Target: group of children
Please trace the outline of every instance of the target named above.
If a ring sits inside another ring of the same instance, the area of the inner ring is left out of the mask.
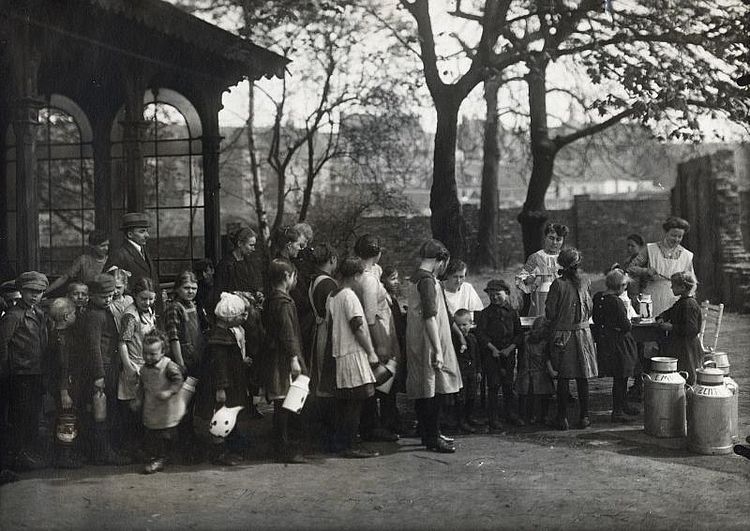
[[[145,277],[128,286],[128,273],[120,268],[98,275],[87,284],[70,281],[66,297],[55,299],[42,311],[42,296],[49,286],[45,275],[32,271],[21,274],[12,285],[3,284],[5,294],[17,291],[0,319],[0,376],[2,392],[4,467],[21,470],[46,466],[35,445],[44,390],[54,397],[58,415],[54,464],[71,469],[85,462],[120,465],[146,459],[145,473],[159,472],[178,447],[191,460],[207,459],[225,465],[237,464],[248,441],[239,427],[224,437],[211,436],[208,427],[217,410],[224,407],[242,412],[237,427],[257,412],[252,403],[261,388],[273,410],[273,447],[277,461],[304,462],[298,440],[316,425],[325,449],[350,457],[370,457],[378,454],[357,445],[358,433],[366,440],[397,440],[393,432],[406,432],[394,400],[396,392],[403,392],[406,368],[419,368],[403,360],[410,331],[400,302],[397,270],[376,265],[383,250],[370,235],[355,246],[356,255],[340,261],[331,247],[323,243],[305,255],[311,262],[305,282],[298,284],[298,269],[290,258],[278,257],[267,266],[266,295],[243,292],[223,293],[203,300],[218,300],[210,309],[195,301],[202,283],[192,270],[179,273],[162,317],[153,312],[158,286]],[[501,417],[518,426],[547,420],[557,374],[551,353],[549,320],[540,315],[526,333],[511,300],[511,288],[504,280],[491,279],[485,287],[490,303],[484,309],[461,307],[448,312],[453,349],[460,374],[440,397],[441,404],[454,414],[443,417],[442,425],[473,434],[479,425],[476,404],[479,385],[486,386],[488,429],[502,429]],[[626,307],[621,297],[628,285],[626,273],[617,268],[606,275],[607,291],[594,296],[593,319],[600,355],[610,360],[601,373],[613,376],[613,422],[639,412],[626,401],[627,379],[632,373],[637,356]],[[696,280],[685,272],[672,276],[673,293],[682,298],[659,319],[676,339],[673,347],[679,356],[696,341],[701,312],[691,295]],[[302,374],[312,377],[309,412],[299,417],[283,406],[293,381]],[[308,298],[315,322],[309,334],[302,332],[294,293],[301,285]],[[400,371],[391,392],[376,391],[377,378],[392,359]],[[438,430],[432,437],[421,432],[427,448],[443,452],[456,451],[451,439]],[[433,405],[417,400],[419,423],[432,418]],[[192,404],[181,390],[187,377],[198,383]],[[426,300],[424,285],[412,279],[415,306]],[[441,253],[423,255],[423,262],[448,264],[447,251]],[[433,367],[439,372],[449,361],[444,347]],[[422,318],[441,313],[430,305],[420,308]],[[429,326],[416,332],[433,343]],[[439,267],[415,275],[431,279]],[[439,306],[447,299],[433,293]],[[503,408],[497,401],[502,390]]]

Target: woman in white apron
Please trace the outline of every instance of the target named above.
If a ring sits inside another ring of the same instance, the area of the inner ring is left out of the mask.
[[[409,287],[406,338],[407,379],[406,388],[408,397],[415,400],[415,409],[423,444],[430,450],[442,453],[453,453],[456,449],[452,442],[441,436],[439,428],[441,395],[457,393],[462,387],[460,372],[452,341],[449,316],[442,287],[437,278],[445,269],[450,257],[444,245],[436,240],[429,240],[420,247],[420,266],[410,279]]]
[[[682,272],[688,272],[694,275],[693,262],[693,253],[684,248],[681,244],[682,239],[689,229],[690,224],[682,218],[671,216],[663,223],[664,237],[661,241],[647,244],[646,248],[631,263],[627,270],[629,274],[638,276],[646,282],[642,293],[650,294],[653,302],[653,316],[657,316],[672,306],[679,299],[671,291],[670,277],[675,273]]]

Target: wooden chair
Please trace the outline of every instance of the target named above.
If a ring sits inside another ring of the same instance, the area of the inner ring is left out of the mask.
[[[701,329],[699,334],[699,338],[704,351],[709,352],[715,351],[717,346],[722,320],[724,308],[724,304],[712,305],[706,300],[701,303],[702,320]],[[706,345],[705,341],[707,328],[712,335],[709,335],[709,341],[713,344]]]

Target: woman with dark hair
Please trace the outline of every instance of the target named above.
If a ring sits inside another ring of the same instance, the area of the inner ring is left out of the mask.
[[[550,321],[551,339],[551,356],[553,368],[557,371],[557,379],[558,429],[568,430],[567,409],[570,379],[576,380],[580,406],[578,428],[585,428],[590,425],[589,410],[589,392],[588,379],[596,377],[598,373],[595,348],[589,325],[593,307],[589,280],[584,277],[580,269],[581,255],[576,248],[567,248],[560,252],[557,260],[561,268],[559,277],[553,281],[546,301],[546,318]]]
[[[643,288],[643,293],[650,294],[653,302],[653,316],[657,316],[672,306],[679,298],[672,293],[670,277],[674,274],[680,272],[688,272],[694,275],[693,260],[693,253],[684,248],[681,243],[690,226],[689,222],[676,216],[669,216],[663,224],[664,236],[661,241],[647,244],[637,257],[631,261],[630,265],[626,270],[628,274],[642,279],[645,284]]]
[[[437,279],[446,269],[450,256],[445,246],[437,240],[428,240],[420,248],[420,264],[418,270],[411,276],[409,286],[407,327],[406,332],[406,358],[408,365],[406,388],[408,397],[415,400],[415,407],[422,442],[429,450],[444,453],[452,453],[456,450],[452,441],[442,436],[440,432],[441,405],[445,395],[457,393],[463,386],[451,335],[451,327],[442,287]]]
[[[452,259],[448,265],[442,283],[449,312],[452,316],[458,309],[465,309],[471,311],[474,318],[474,313],[482,311],[484,306],[478,294],[471,284],[465,281],[467,270],[467,265],[464,261],[457,259]]]
[[[297,258],[300,251],[306,247],[307,243],[307,239],[300,229],[295,226],[285,226],[280,228],[278,232],[274,235],[273,242],[273,249],[272,256],[275,258],[281,258],[292,261]]]
[[[68,271],[51,283],[46,292],[51,293],[71,280],[78,280],[84,283],[87,283],[94,279],[97,275],[103,272],[103,267],[107,260],[109,251],[110,242],[107,233],[101,230],[94,230],[88,234],[88,252],[76,258]]]
[[[544,230],[544,239],[542,248],[529,256],[524,266],[515,278],[516,286],[525,294],[524,301],[524,308],[528,307],[527,315],[533,317],[544,315],[545,310],[544,301],[552,282],[557,276],[557,259],[564,242],[565,237],[570,233],[566,225],[555,223],[548,223]],[[529,303],[525,303],[528,297]]]
[[[362,302],[365,318],[375,351],[381,363],[385,364],[391,359],[396,359],[397,363],[401,363],[399,346],[395,323],[388,301],[387,291],[381,282],[382,270],[378,263],[382,255],[383,248],[380,239],[373,235],[366,234],[357,239],[354,246],[354,252],[364,265],[364,272],[359,278],[359,296]],[[399,416],[396,406],[395,393],[383,393],[377,390],[375,395],[365,403],[361,428],[362,436],[364,440],[395,442],[398,438]]]
[[[245,227],[236,231],[229,236],[232,247],[232,251],[223,258],[216,266],[214,285],[216,296],[222,292],[244,291],[251,292],[261,291],[263,287],[262,275],[257,263],[253,260],[257,241],[257,236],[253,229]],[[207,302],[214,302],[213,297]]]

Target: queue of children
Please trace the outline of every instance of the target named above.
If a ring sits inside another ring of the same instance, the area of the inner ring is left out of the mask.
[[[210,263],[179,274],[161,317],[153,310],[160,287],[144,275],[128,287],[128,272],[114,266],[85,283],[74,279],[68,285],[66,297],[53,300],[46,315],[41,300],[49,285],[45,275],[32,271],[21,274],[12,285],[3,283],[3,294],[18,290],[0,319],[0,374],[4,429],[2,453],[4,468],[27,470],[47,465],[36,442],[44,389],[54,397],[58,413],[54,465],[73,469],[87,463],[117,465],[146,461],[145,473],[160,472],[178,447],[189,462],[207,459],[227,467],[238,464],[250,440],[239,426],[248,424],[261,391],[273,409],[273,451],[277,462],[304,463],[303,448],[319,431],[324,449],[350,458],[378,456],[357,441],[395,441],[408,430],[397,407],[396,392],[403,392],[414,401],[418,434],[428,451],[455,453],[455,441],[444,432],[447,426],[469,434],[481,427],[475,400],[482,384],[486,387],[488,429],[503,430],[503,421],[519,426],[543,422],[568,430],[569,380],[576,379],[579,407],[578,429],[590,425],[588,380],[601,374],[613,377],[612,422],[623,422],[640,411],[626,401],[627,380],[639,360],[622,294],[628,289],[628,274],[616,267],[606,277],[607,291],[593,296],[581,268],[582,255],[574,248],[553,249],[559,270],[549,289],[544,314],[536,317],[529,331],[524,331],[507,282],[494,278],[484,287],[490,302],[484,309],[472,286],[464,282],[467,264],[451,258],[443,243],[428,239],[419,249],[419,268],[409,277],[406,309],[399,303],[399,275],[395,268],[378,266],[384,249],[376,236],[364,235],[354,244],[355,255],[340,260],[330,244],[309,245],[313,232],[287,226],[276,256],[263,270],[265,294],[255,291],[213,292]],[[681,367],[693,372],[697,365],[694,349],[701,315],[691,294],[696,282],[690,273],[679,273],[671,279],[678,302],[660,317],[660,326],[671,330]],[[293,383],[301,374],[312,378],[306,416],[299,417],[283,406]],[[192,405],[186,411],[182,387],[187,377],[198,380]],[[393,385],[375,390],[385,366],[397,368]],[[588,319],[592,317],[602,361],[600,368]],[[567,227],[554,225],[546,233],[561,240]],[[218,438],[214,429],[220,411],[227,428]],[[239,243],[255,239],[255,233],[245,228]],[[550,415],[553,394],[557,399],[557,415]],[[311,322],[303,334],[299,322]],[[302,274],[305,294],[299,294]],[[534,282],[529,272],[523,282]]]

